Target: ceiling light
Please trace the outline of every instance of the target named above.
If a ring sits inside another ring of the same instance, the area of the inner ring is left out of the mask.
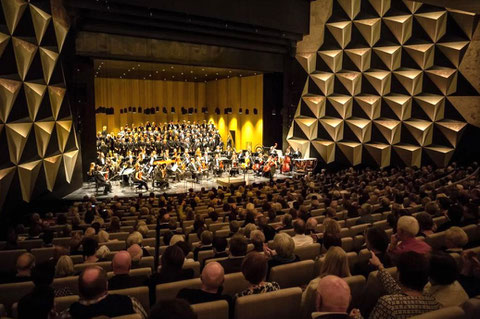
[[[162,72],[165,72],[165,69],[162,69]]]
[[[181,71],[181,75],[184,75],[183,71],[182,73]]]
[[[140,64],[136,65],[139,67],[140,67]]]
[[[157,74],[160,72],[157,70],[156,73]]]
[[[171,65],[171,69],[174,69],[173,65],[172,67]]]
[[[192,69],[190,72],[191,73],[193,73]]]
[[[203,69],[202,67],[202,71],[205,71],[204,67]]]

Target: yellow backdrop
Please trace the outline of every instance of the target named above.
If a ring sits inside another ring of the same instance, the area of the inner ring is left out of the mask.
[[[188,120],[193,121],[213,121],[218,128],[225,143],[230,131],[235,131],[235,148],[240,149],[246,149],[250,144],[252,148],[262,143],[263,134],[263,75],[247,77],[237,77],[204,83],[199,82],[160,81],[148,80],[101,78],[95,78],[95,107],[103,106],[108,108],[114,107],[114,115],[96,114],[96,123],[97,131],[101,130],[103,126],[107,126],[108,131],[116,133],[125,124],[139,124],[147,121],[159,123],[163,122]],[[160,111],[150,115],[138,112],[138,106],[142,109],[160,106]],[[197,108],[198,113],[190,115],[181,115],[181,107],[190,108]],[[137,107],[137,113],[120,114],[120,109],[132,106]],[[224,108],[232,108],[232,114],[224,114]],[[202,107],[208,107],[208,114],[201,113]],[[167,115],[162,112],[163,106],[167,108]],[[215,112],[217,106],[221,112],[219,116]],[[171,107],[175,107],[175,114],[171,113]],[[256,116],[253,111],[255,107],[258,111]],[[243,113],[239,114],[239,108],[243,108]],[[246,109],[249,109],[250,114],[246,115]]]

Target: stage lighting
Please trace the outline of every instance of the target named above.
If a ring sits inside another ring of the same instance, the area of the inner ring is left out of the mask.
[[[155,114],[159,109],[159,107],[156,108],[156,109],[153,107],[150,108],[150,113],[153,114]]]
[[[167,114],[167,108],[165,107],[164,106],[162,110],[164,114]]]
[[[175,108],[173,107],[171,107],[171,113],[174,114],[175,114]]]
[[[196,114],[198,113],[197,108],[194,109],[194,110],[195,115]]]
[[[237,113],[242,114],[243,114],[243,109],[241,108],[239,108],[239,112]]]
[[[194,110],[193,108],[189,108],[188,111],[189,114],[193,114]]]
[[[141,113],[142,113],[142,107],[138,107],[138,112]]]
[[[133,113],[136,113],[136,107],[133,107],[132,109]]]
[[[124,111],[124,113],[127,113],[127,108],[125,106]]]
[[[123,109],[120,109],[120,114],[123,114]]]
[[[253,112],[256,116],[258,112],[256,108],[254,108],[253,111]]]
[[[187,114],[187,109],[184,107],[181,108],[181,112],[183,115]]]
[[[112,106],[110,109],[110,113],[112,116],[115,112],[114,108]]]
[[[218,106],[215,110],[215,113],[218,115],[220,115],[220,110]]]
[[[155,108],[156,112],[159,112],[160,110],[159,106],[155,106],[157,107]]]
[[[274,108],[272,111],[272,116],[276,116],[276,111]]]
[[[225,108],[224,110],[224,114],[228,114],[228,108]]]
[[[150,114],[150,109],[148,108],[147,107],[144,111],[145,114],[148,115]]]
[[[130,112],[134,111],[133,110],[131,106],[129,107],[128,108],[129,113]]]
[[[250,109],[246,109],[245,112],[247,115],[248,115],[250,111],[248,110]]]

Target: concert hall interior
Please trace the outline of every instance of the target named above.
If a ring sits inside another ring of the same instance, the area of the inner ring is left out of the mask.
[[[285,318],[462,319],[480,318],[480,0],[0,0],[0,318],[76,318],[281,319]]]

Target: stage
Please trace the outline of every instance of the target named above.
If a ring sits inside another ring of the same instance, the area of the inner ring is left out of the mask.
[[[115,196],[122,197],[134,197],[140,194],[147,195],[151,192],[158,194],[176,194],[187,193],[190,189],[194,189],[194,191],[200,191],[203,186],[206,190],[220,186],[224,186],[233,185],[237,186],[242,185],[250,185],[256,183],[268,182],[269,178],[255,176],[254,174],[248,173],[229,178],[227,173],[220,177],[211,177],[208,179],[202,179],[197,183],[186,180],[170,184],[168,189],[151,188],[151,182],[148,183],[149,189],[147,192],[145,189],[139,190],[131,186],[121,186],[119,181],[112,182],[112,192],[107,195],[103,195],[103,187],[100,188],[98,192],[96,192],[95,183],[83,183],[83,187],[62,198],[68,200],[82,200],[84,196],[94,196],[99,199],[112,198]],[[274,180],[281,180],[290,178],[294,175],[285,175],[277,173],[274,177]]]

